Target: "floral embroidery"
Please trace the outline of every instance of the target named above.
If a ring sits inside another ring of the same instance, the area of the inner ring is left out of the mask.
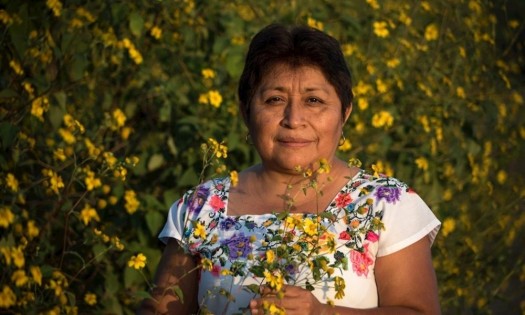
[[[319,243],[319,251],[312,257],[314,263],[325,264],[328,271],[331,267],[335,272],[352,273],[358,277],[367,277],[373,268],[383,225],[383,205],[379,202],[394,203],[400,200],[402,194],[410,191],[406,185],[392,178],[376,177],[361,171],[340,190],[323,214],[296,213],[280,219],[277,214],[227,216],[228,196],[230,185],[229,178],[215,179],[205,183],[185,195],[178,207],[183,214],[186,210],[182,243],[191,254],[210,259],[213,264],[211,273],[217,277],[223,272],[233,275],[248,276],[254,257],[265,257],[268,248],[268,243],[284,230],[289,231],[289,236],[298,239],[294,246],[299,246],[295,250],[307,252],[312,247],[310,242],[314,237]],[[297,277],[305,280],[305,269],[291,262],[286,266],[287,274],[287,281]],[[348,268],[351,263],[350,271],[342,271]]]
[[[357,273],[360,277],[362,275],[367,276],[369,271],[369,266],[373,264],[374,260],[370,254],[368,248],[369,244],[367,242],[363,247],[364,251],[360,252],[355,250],[350,250],[350,258],[352,263],[352,267],[353,271]]]
[[[252,247],[250,242],[250,238],[246,236],[242,233],[235,235],[229,239],[221,241],[221,244],[226,246],[226,252],[229,253],[229,258],[233,259],[242,258],[246,258],[251,251],[252,251]]]

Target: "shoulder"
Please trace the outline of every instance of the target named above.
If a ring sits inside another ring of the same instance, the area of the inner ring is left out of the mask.
[[[415,193],[415,191],[406,183],[394,177],[390,177],[382,174],[378,175],[374,175],[367,172],[361,169],[347,184],[347,186],[350,186],[355,189],[359,190],[364,194],[371,194],[371,193],[380,195],[385,192],[389,191],[394,193],[397,192]]]

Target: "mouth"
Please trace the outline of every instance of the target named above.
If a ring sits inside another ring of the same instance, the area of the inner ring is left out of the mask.
[[[288,147],[304,147],[310,145],[313,141],[308,139],[297,137],[281,137],[277,138],[277,141],[280,145]]]

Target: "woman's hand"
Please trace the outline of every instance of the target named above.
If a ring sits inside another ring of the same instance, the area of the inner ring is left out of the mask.
[[[261,298],[255,299],[250,302],[250,309],[252,314],[264,314],[263,304],[267,303],[270,304],[274,304],[278,307],[285,310],[287,315],[292,315],[297,314],[302,315],[306,314],[311,315],[322,315],[323,311],[324,305],[318,301],[316,297],[308,290],[295,286],[285,285],[282,290],[283,294],[282,298],[280,298],[272,291],[268,288],[265,288]]]

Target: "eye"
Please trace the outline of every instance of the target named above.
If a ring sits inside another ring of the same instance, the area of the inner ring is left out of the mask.
[[[307,100],[308,103],[313,104],[322,104],[323,102],[322,100],[316,97],[309,97]]]
[[[283,98],[282,98],[278,96],[271,96],[273,97],[269,97],[265,102],[265,104],[271,104],[269,105],[276,104],[280,103],[284,101]]]

